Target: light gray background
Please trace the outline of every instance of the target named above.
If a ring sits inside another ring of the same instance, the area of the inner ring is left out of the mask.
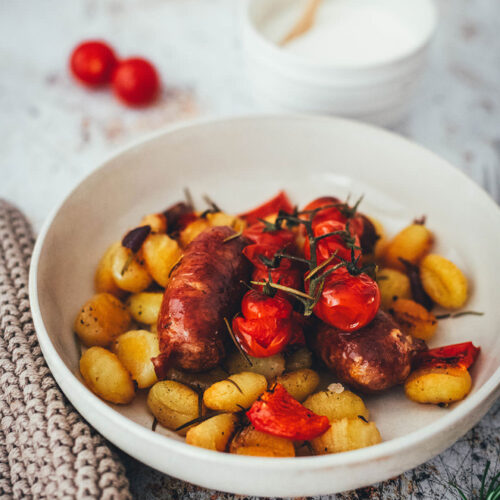
[[[11,200],[26,212],[37,230],[55,203],[83,176],[120,147],[170,123],[200,116],[221,116],[260,111],[253,102],[244,72],[236,16],[240,0],[0,0],[0,196]],[[450,161],[500,200],[500,4],[499,0],[438,0],[440,25],[432,47],[429,65],[407,119],[396,127],[396,131],[417,141]],[[456,480],[466,491],[477,486],[486,460],[491,459],[493,471],[500,468],[500,407],[498,403],[475,429],[439,457],[397,479],[336,498],[442,499],[456,497],[447,483]],[[143,55],[152,59],[160,70],[164,84],[161,100],[152,108],[138,111],[126,109],[114,100],[108,90],[91,93],[73,83],[67,72],[67,56],[76,43],[88,37],[106,38],[122,56]],[[138,498],[198,498],[203,500],[234,497],[203,490],[160,474],[130,459],[126,459],[133,491]]]

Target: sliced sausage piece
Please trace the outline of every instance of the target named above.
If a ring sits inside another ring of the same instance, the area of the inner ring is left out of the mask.
[[[336,373],[340,380],[363,392],[378,392],[403,383],[410,373],[412,360],[419,351],[426,349],[425,342],[402,332],[391,316],[380,310],[372,321],[366,326],[354,332],[343,332],[329,325],[322,323],[314,340],[314,349],[318,355],[330,369]]]
[[[225,324],[224,317],[230,320],[239,308],[246,287],[240,283],[249,279],[251,266],[248,260],[243,256],[242,251],[248,242],[242,237],[224,241],[235,233],[227,225],[208,229],[202,233],[189,244],[180,263],[173,273],[165,291],[158,320],[158,330],[161,354],[153,360],[158,377],[164,378],[167,368],[172,367],[194,372],[207,370],[217,365],[225,356],[225,342],[228,337]]]

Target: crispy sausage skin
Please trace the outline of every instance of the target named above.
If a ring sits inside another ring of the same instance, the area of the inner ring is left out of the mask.
[[[157,324],[160,343],[160,355],[153,360],[158,378],[164,378],[167,368],[172,367],[194,372],[207,370],[217,365],[225,357],[226,328],[223,317],[231,318],[238,308],[245,290],[240,280],[248,281],[250,273],[250,262],[241,254],[248,241],[240,237],[224,242],[234,231],[226,225],[209,229],[202,233],[189,244],[180,263],[173,273],[165,291]]]
[[[317,354],[331,370],[335,372],[340,380],[363,392],[369,393],[378,392],[402,383],[409,375],[412,361],[416,354],[425,348],[425,342],[402,332],[392,318],[387,314],[380,310],[370,324],[354,332],[343,332],[329,325],[322,323],[317,333],[313,347]]]

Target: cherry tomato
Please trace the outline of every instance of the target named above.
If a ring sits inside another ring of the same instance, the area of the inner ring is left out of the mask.
[[[252,276],[252,281],[259,281],[257,282],[269,281],[269,274],[272,282],[281,284],[281,285],[300,290],[302,287],[302,271],[294,262],[286,258],[282,258],[278,267],[269,269],[259,257],[263,256],[271,261],[276,253],[280,251],[279,247],[273,245],[253,244],[244,248],[243,253],[252,263],[255,267]],[[277,295],[292,301],[292,296],[286,292],[278,290]],[[262,291],[263,285],[257,288]]]
[[[117,59],[114,52],[110,46],[101,41],[87,41],[78,45],[73,51],[70,57],[70,68],[73,75],[82,83],[89,86],[99,86],[110,82],[112,77],[113,71],[117,64]]]
[[[284,319],[290,319],[292,312],[292,307],[289,302],[278,297],[271,297],[257,291],[251,290],[245,294],[242,301],[241,308],[242,313],[245,318],[250,320],[267,318]]]
[[[256,208],[245,213],[239,215],[239,217],[245,219],[249,225],[256,223],[260,219],[262,219],[281,210],[287,213],[292,213],[294,208],[287,195],[284,191],[280,191],[275,197]]]
[[[334,271],[326,278],[322,294],[314,310],[315,315],[326,323],[346,332],[354,331],[368,324],[375,317],[380,305],[380,293],[377,283],[364,273],[355,276],[351,275],[345,267],[341,267]],[[309,287],[306,280],[306,291]]]
[[[345,240],[340,234],[330,236],[317,241],[316,248],[317,263],[318,265],[330,258],[333,253],[337,251],[337,257],[348,261],[352,261],[352,254],[351,250],[347,245]],[[339,231],[344,231],[347,238],[352,238],[352,244],[356,247],[354,251],[354,257],[358,258],[361,254],[359,238],[355,235],[347,232],[347,228],[344,223],[332,220],[327,220],[316,225],[313,232],[316,237]],[[310,260],[310,248],[309,239],[305,239],[304,252],[306,258]]]
[[[333,220],[343,222],[345,222],[346,218],[341,212],[339,208],[331,205],[339,205],[342,203],[337,197],[325,196],[314,200],[305,206],[302,211],[308,211],[315,210],[322,207],[327,207],[320,210],[314,215],[313,226],[318,223],[328,220]],[[301,214],[301,218],[306,220],[311,218],[311,214]]]
[[[264,231],[265,225],[261,222],[257,222],[243,231],[243,235],[254,243],[259,244],[270,245],[278,247],[281,249],[293,247],[295,239],[294,234],[290,231],[284,229],[276,231]]]
[[[359,245],[364,253],[372,253],[376,242],[378,238],[375,228],[369,219],[364,215],[358,212],[349,218],[342,212],[341,207],[328,207],[328,205],[337,204],[342,204],[338,198],[330,197],[322,197],[315,200],[304,207],[303,211],[314,210],[323,206],[327,207],[317,212],[314,217],[312,227],[314,232],[317,226],[327,221],[334,221],[346,223],[349,221],[349,230],[359,238]],[[306,219],[311,217],[309,214],[303,214],[299,217]],[[304,227],[301,233],[305,233]]]
[[[157,95],[159,88],[159,78],[156,70],[150,62],[141,58],[130,58],[120,62],[113,75],[112,82],[115,95],[127,105],[132,106],[139,106],[147,104],[153,101]]]
[[[330,427],[330,423],[328,417],[317,415],[305,407],[292,397],[281,384],[277,383],[273,388],[266,392],[256,401],[252,405],[246,414],[255,429],[261,432],[280,437],[297,441],[308,440],[314,439],[327,431]]]
[[[272,297],[267,296],[255,290],[251,290],[245,294],[242,303],[242,311],[243,317],[239,316],[233,319],[232,326],[236,337],[247,354],[254,357],[267,357],[281,352],[288,344],[292,337],[297,334],[292,318],[292,306],[287,300],[276,295]]]
[[[457,344],[440,347],[421,352],[417,357],[415,361],[415,367],[419,367],[423,366],[430,367],[443,367],[456,366],[467,370],[475,361],[480,351],[479,347],[474,346],[472,342],[466,342]]]

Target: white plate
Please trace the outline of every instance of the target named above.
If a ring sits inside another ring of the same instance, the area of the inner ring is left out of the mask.
[[[79,184],[47,221],[36,243],[30,274],[30,298],[34,320],[43,353],[60,387],[77,409],[101,433],[126,452],[145,463],[168,474],[210,488],[247,495],[290,496],[325,494],[359,487],[393,477],[433,457],[457,440],[484,415],[500,393],[500,296],[497,273],[500,266],[500,209],[482,190],[446,162],[422,148],[388,132],[354,122],[337,119],[287,116],[283,117],[249,117],[199,123],[168,130],[113,157]],[[416,216],[427,214],[429,227],[437,234],[436,250],[456,260],[466,272],[471,283],[471,296],[466,308],[484,311],[485,316],[442,321],[432,346],[471,340],[482,347],[481,355],[472,372],[474,383],[471,394],[462,402],[447,409],[408,402],[399,388],[366,400],[385,442],[376,446],[335,455],[287,459],[247,457],[218,453],[190,446],[167,431],[151,432],[151,418],[141,397],[128,407],[109,406],[84,387],[78,371],[79,349],[72,332],[72,322],[79,307],[93,294],[92,279],[97,261],[109,243],[118,239],[146,213],[157,211],[180,199],[186,185],[197,198],[205,192],[230,213],[253,207],[284,187],[296,203],[304,203],[326,193],[340,196],[365,194],[362,210],[382,220],[392,232],[402,227]]]

